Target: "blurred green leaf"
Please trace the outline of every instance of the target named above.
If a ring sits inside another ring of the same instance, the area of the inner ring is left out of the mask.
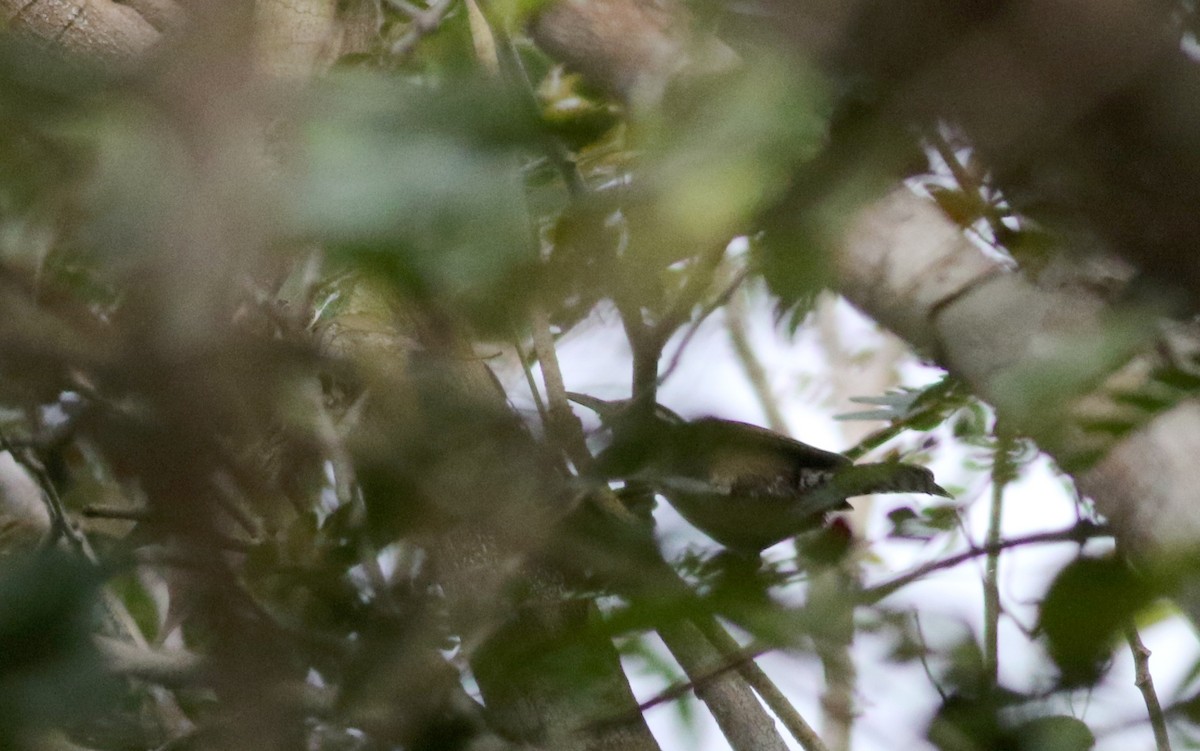
[[[1016,751],[1016,746],[1006,732],[999,713],[1014,701],[1010,694],[986,694],[981,697],[959,694],[952,695],[946,699],[933,719],[927,732],[928,739],[940,751]]]
[[[1085,723],[1074,717],[1063,715],[1055,715],[1035,718],[1019,725],[1013,730],[1019,741],[1018,748],[1022,751],[1087,751],[1095,746],[1096,740],[1094,735]]]
[[[133,618],[142,634],[151,642],[157,640],[160,618],[157,606],[152,595],[135,575],[128,573],[110,578],[108,585],[113,594],[120,600]]]
[[[1079,558],[1063,569],[1054,580],[1042,603],[1039,626],[1046,640],[1049,654],[1059,668],[1062,682],[1065,686],[1091,685],[1100,678],[1111,655],[1114,644],[1125,625],[1158,596],[1161,586],[1134,571],[1120,558],[1112,556],[1104,558]]]
[[[77,721],[98,710],[115,697],[115,684],[109,679],[91,640],[97,594],[101,581],[96,571],[64,553],[48,551],[38,554],[0,560],[0,747],[12,749],[22,729]]]
[[[331,244],[333,255],[388,282],[409,298],[453,302],[483,328],[508,333],[505,311],[519,305],[536,287],[536,244],[524,199],[519,168],[522,150],[537,150],[538,128],[528,108],[504,88],[473,77],[436,91],[365,76],[336,76],[317,99],[304,132],[302,169],[288,195],[288,216],[296,234]]]
[[[823,141],[828,105],[823,82],[799,62],[784,74],[782,60],[752,59],[737,73],[712,79],[694,88],[683,88],[665,103],[663,111],[635,132],[635,143],[646,151],[632,188],[635,201],[625,209],[632,230],[629,256],[640,267],[658,271],[675,262],[715,247],[724,247],[736,236],[752,229],[752,220],[784,192],[795,166],[814,156]]]
[[[887,517],[892,526],[888,537],[918,540],[928,540],[956,528],[960,520],[960,510],[958,506],[947,504],[939,504],[922,509],[919,514],[909,507],[902,507],[889,512]]]

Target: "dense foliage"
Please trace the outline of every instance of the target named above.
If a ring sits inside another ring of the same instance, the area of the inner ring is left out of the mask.
[[[610,40],[565,33],[550,9],[448,1],[425,7],[385,2],[364,41],[310,81],[265,75],[255,56],[250,14],[233,11],[187,25],[133,65],[91,59],[14,29],[0,35],[0,497],[0,749],[343,749],[656,748],[643,712],[695,691],[734,749],[785,747],[750,687],[805,749],[825,748],[753,659],[769,650],[820,658],[827,683],[826,743],[853,729],[854,668],[847,665],[856,637],[884,644],[896,667],[919,665],[941,699],[921,733],[936,749],[1087,749],[1096,739],[1069,704],[1101,682],[1122,639],[1138,647],[1138,628],[1171,615],[1161,600],[1186,590],[1192,567],[1128,563],[1086,498],[1074,498],[1075,524],[1006,540],[999,523],[1003,490],[1043,458],[1025,436],[1045,414],[1034,377],[1028,420],[1010,427],[951,375],[863,396],[871,426],[846,455],[960,465],[956,499],[916,496],[893,504],[882,532],[832,520],[748,566],[713,543],[678,554],[653,533],[654,487],[602,478],[594,456],[606,440],[569,409],[555,342],[615,321],[626,339],[631,407],[650,411],[702,324],[767,295],[780,342],[811,332],[816,297],[835,283],[832,250],[854,213],[901,179],[930,196],[993,256],[1034,276],[1083,259],[1120,257],[1140,274],[1127,299],[1152,291],[1189,314],[1193,214],[1195,122],[1157,122],[1169,100],[1194,109],[1190,3],[1136,15],[1149,52],[1108,61],[1063,113],[1027,92],[1053,100],[1079,71],[1126,14],[1080,20],[1055,58],[1026,4],[915,3],[895,15],[864,1],[855,24],[818,2],[803,12],[773,2],[684,6],[597,3],[623,34]],[[1028,640],[1045,646],[1040,685],[1015,690],[1000,681],[997,624],[1010,615],[995,573],[1011,550],[1056,541],[1077,557],[1050,585]],[[926,644],[918,607],[891,598],[906,587],[976,557],[984,561],[982,629]],[[1185,357],[1157,370],[1157,390],[1126,395],[1135,417],[1093,425],[1117,438],[1193,395],[1200,383]],[[1195,740],[1195,702],[1160,707],[1143,687],[1154,728]],[[926,565],[882,576],[881,545],[919,542]],[[955,76],[978,61],[953,45],[977,32],[992,45],[981,84]],[[635,664],[670,686],[640,707],[625,675]],[[1023,80],[1021,52],[1061,65],[1038,81]],[[1084,382],[1095,374],[1068,359],[1044,380]],[[984,509],[987,539],[972,540],[965,518]],[[666,55],[640,49],[637,34],[658,34]],[[1099,457],[1077,453],[1069,470],[1083,470]],[[488,365],[508,363],[503,387]]]

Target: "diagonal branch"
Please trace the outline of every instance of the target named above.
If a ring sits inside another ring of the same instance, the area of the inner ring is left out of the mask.
[[[969,560],[992,553],[1026,545],[1059,542],[1072,542],[1080,544],[1094,538],[1111,536],[1113,531],[1109,528],[1084,521],[1069,528],[1008,539],[992,545],[974,546],[964,552],[942,559],[925,564],[914,570],[883,583],[866,589],[861,594],[861,604],[869,605],[876,603],[908,585],[923,578],[936,571],[951,568]]]

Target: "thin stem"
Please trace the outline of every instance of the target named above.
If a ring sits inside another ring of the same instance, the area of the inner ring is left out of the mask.
[[[658,626],[657,630],[665,645],[694,684],[696,696],[706,705],[733,751],[785,751],[786,744],[769,715],[755,697],[755,692],[743,678],[722,672],[714,674],[713,670],[728,662],[728,656],[708,639],[698,627],[700,618],[689,621],[668,621]]]
[[[988,554],[991,550],[1000,551],[1031,544],[1062,542],[1073,542],[1081,544],[1092,538],[1111,536],[1112,532],[1109,528],[1086,521],[1082,521],[1071,527],[1056,531],[1033,534],[1001,541],[994,545],[974,546],[959,554],[925,564],[910,572],[896,577],[889,581],[864,590],[861,594],[861,604],[874,604],[915,581],[919,580],[936,571],[954,567],[964,562]]]
[[[998,579],[999,571],[1000,549],[996,548],[1002,539],[1002,517],[1004,488],[1013,474],[1013,468],[1011,458],[1012,438],[998,423],[995,430],[996,438],[992,471],[992,491],[987,532],[985,542],[987,550],[983,583],[984,605],[983,637],[984,645],[984,668],[993,686],[998,682],[998,630],[1001,608]]]
[[[537,305],[531,314],[534,346],[541,367],[542,377],[546,392],[548,421],[546,425],[547,433],[552,436],[567,455],[580,473],[586,473],[592,468],[593,460],[587,448],[581,423],[570,407],[566,394],[565,384],[557,356],[549,319],[545,309]]]
[[[420,40],[438,28],[453,4],[455,0],[437,0],[428,9],[422,10],[402,0],[386,0],[411,19],[411,25],[408,31],[392,45],[390,52],[392,56],[403,59],[414,49]]]
[[[711,285],[715,272],[724,258],[726,247],[721,245],[700,256],[686,282],[668,311],[652,325],[648,325],[641,314],[641,307],[619,294],[613,296],[633,353],[633,410],[641,411],[649,417],[657,400],[657,387],[664,380],[659,374],[659,365],[664,347],[670,338],[691,316],[691,312]],[[676,351],[677,360],[682,350]],[[732,285],[727,292],[737,288]]]
[[[912,614],[917,635],[920,642],[921,649],[919,653],[919,660],[925,673],[931,684],[939,695],[944,704],[947,700],[947,694],[933,674],[931,667],[928,662],[927,655],[928,649],[922,626],[921,627],[920,616],[915,610]]]
[[[99,505],[88,505],[82,509],[82,515],[89,518],[125,520],[130,521],[143,521],[149,518],[149,511],[143,508],[128,508]]]
[[[1130,619],[1125,628],[1126,639],[1130,647],[1135,667],[1135,684],[1142,694],[1147,710],[1150,723],[1154,734],[1157,751],[1170,751],[1170,742],[1164,713],[1155,689],[1149,666],[1150,651],[1143,643],[1134,621]]]
[[[529,390],[536,409],[544,425],[548,423],[548,414],[546,406],[539,389],[531,367],[521,344],[519,335],[514,329],[513,336],[513,345],[519,361]]]
[[[670,309],[653,327],[656,335],[665,344],[666,340],[691,317],[691,311],[700,302],[712,283],[714,274],[724,258],[726,250],[726,245],[715,245],[697,258],[696,265]]]
[[[962,191],[969,194],[974,200],[980,213],[990,226],[994,235],[998,237],[1006,229],[998,218],[994,209],[987,199],[984,185],[969,172],[959,160],[953,148],[940,133],[935,130],[929,136],[929,140],[944,162]]]
[[[405,0],[386,0],[387,4],[410,18],[416,18],[423,15],[425,10],[420,8]]]
[[[691,323],[676,348],[667,367],[661,373],[658,377],[658,382],[660,386],[676,371],[682,359],[683,354],[703,323],[718,309],[728,304],[748,276],[748,269],[742,268],[735,274],[734,278],[721,293],[705,306],[701,313]]]
[[[736,355],[760,403],[771,429],[785,435],[791,434],[774,395],[771,391],[765,368],[750,344],[746,325],[745,314],[744,295],[733,294],[725,309],[727,330]]]
[[[22,465],[36,480],[41,489],[50,510],[55,530],[55,537],[63,536],[84,555],[87,560],[94,565],[98,565],[99,560],[85,535],[71,522],[54,482],[47,472],[43,463],[28,452],[23,454],[13,453],[13,448],[4,441],[2,447],[10,452],[16,461]]]

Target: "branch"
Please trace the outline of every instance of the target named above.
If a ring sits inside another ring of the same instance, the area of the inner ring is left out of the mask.
[[[727,661],[725,656],[708,641],[697,627],[690,622],[677,621],[657,627],[659,634],[694,686],[696,695],[709,709],[733,751],[786,751],[787,745],[749,686],[738,677],[732,676],[719,668]]]
[[[705,636],[726,658],[731,666],[735,667],[744,679],[755,691],[805,751],[828,751],[824,742],[812,727],[795,708],[783,693],[753,658],[765,652],[765,648],[752,646],[742,648],[714,618],[700,620],[698,625]]]
[[[710,621],[722,636],[719,643],[714,643],[724,656],[722,663],[693,680],[689,679],[675,683],[638,706],[638,711],[643,712],[667,702],[676,700],[693,690],[729,671],[737,670],[794,737],[805,751],[827,751],[826,746],[815,731],[795,709],[786,697],[756,663],[755,659],[770,650],[768,646],[756,644],[741,647],[714,621]],[[701,629],[711,641],[714,632],[702,625]]]
[[[939,362],[995,407],[997,414],[1053,455],[1137,553],[1188,546],[1200,538],[1200,515],[1196,514],[1193,489],[1200,485],[1200,404],[1183,399],[1153,412],[1130,414],[1132,407],[1120,397],[1154,385],[1153,317],[1114,319],[1104,299],[1081,288],[1042,289],[986,257],[930,202],[900,187],[858,213],[837,250],[835,259],[841,292],[857,306],[923,351],[937,353]],[[1129,426],[1119,432],[1087,427],[1105,422]],[[1123,361],[1126,366],[1109,375]]]
[[[410,3],[399,0],[387,0],[388,3],[409,17],[411,22],[410,27],[404,35],[393,44],[389,53],[400,60],[406,58],[423,38],[438,28],[453,5],[455,0],[436,0],[428,9],[422,10],[417,8]]]
[[[547,432],[568,455],[578,472],[585,474],[592,468],[593,459],[586,445],[582,424],[571,408],[566,395],[566,389],[558,359],[548,316],[544,308],[537,305],[531,315],[531,322],[535,352],[541,367],[542,377],[546,392]]]
[[[139,58],[151,49],[161,38],[159,31],[134,8],[108,0],[0,0],[0,15],[8,29],[27,33],[75,54],[109,63],[127,63]]]
[[[1135,684],[1142,694],[1147,710],[1150,723],[1153,729],[1157,751],[1170,751],[1170,743],[1164,713],[1156,692],[1149,666],[1150,651],[1142,642],[1135,623],[1131,619],[1125,629],[1126,639],[1130,646],[1135,668]]]
[[[165,650],[134,646],[110,637],[96,636],[95,642],[109,670],[120,675],[132,677],[170,687],[193,686],[204,682],[204,661],[200,655],[186,650]]]
[[[868,605],[876,603],[911,583],[920,579],[935,571],[954,567],[962,563],[993,551],[997,552],[1026,545],[1059,542],[1074,542],[1080,545],[1090,539],[1112,535],[1112,529],[1086,521],[1082,521],[1071,527],[1055,531],[1034,534],[1002,541],[993,545],[973,546],[968,550],[941,560],[930,562],[908,573],[898,576],[887,582],[865,589],[860,596],[860,604]]]
[[[936,128],[928,136],[930,142],[941,158],[964,194],[968,195],[976,203],[974,207],[987,222],[995,237],[1000,237],[1006,229],[994,208],[987,199],[986,188],[959,160],[953,148]]]
[[[702,684],[732,670],[738,670],[744,664],[767,652],[771,648],[761,645],[753,645],[738,649],[738,654],[731,656],[725,655],[726,659],[719,665],[699,676],[698,680],[694,681],[690,679],[678,681],[649,699],[638,705],[638,712],[644,712],[657,706],[680,698],[696,688],[698,684]]]
[[[136,507],[130,508],[94,504],[86,506],[81,510],[82,515],[87,518],[110,519],[129,521],[146,521],[150,515],[148,509]]]

